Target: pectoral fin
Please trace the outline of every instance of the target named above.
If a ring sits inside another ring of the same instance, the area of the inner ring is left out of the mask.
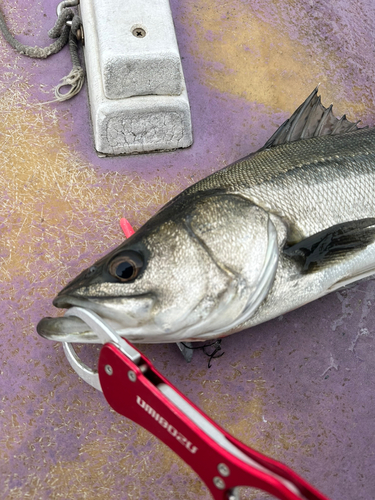
[[[307,238],[292,246],[284,249],[284,254],[301,262],[303,273],[310,273],[337,262],[345,258],[348,254],[362,250],[375,241],[375,218],[368,218],[360,220],[347,222],[333,226]]]

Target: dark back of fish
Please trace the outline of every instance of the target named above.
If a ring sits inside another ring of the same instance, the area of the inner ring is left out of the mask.
[[[184,194],[219,189],[241,194],[263,208],[284,218],[290,224],[290,239],[294,242],[318,232],[327,227],[347,221],[372,217],[375,213],[375,128],[356,130],[348,133],[311,138],[297,141],[262,150],[241,160],[206,178],[187,189]]]

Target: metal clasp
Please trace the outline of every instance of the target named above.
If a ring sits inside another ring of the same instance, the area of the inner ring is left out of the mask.
[[[58,18],[60,16],[64,8],[77,6],[80,2],[80,0],[62,0],[57,6],[57,10],[56,10]],[[69,20],[65,23],[69,26],[73,25],[72,24],[72,20]]]

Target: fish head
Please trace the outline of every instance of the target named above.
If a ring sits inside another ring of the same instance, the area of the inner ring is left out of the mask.
[[[106,321],[122,336],[133,342],[150,343],[203,340],[223,335],[250,317],[268,293],[276,272],[278,257],[277,234],[267,212],[239,196],[223,193],[214,193],[202,195],[198,193],[168,205],[121,245],[86,269],[63,289],[52,302],[57,308],[82,307],[93,311]],[[37,325],[38,332],[46,338],[63,341],[94,342],[98,338],[77,318],[67,317],[45,318]]]

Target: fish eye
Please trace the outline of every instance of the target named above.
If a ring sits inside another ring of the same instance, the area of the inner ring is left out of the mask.
[[[128,282],[135,279],[138,275],[143,266],[143,260],[140,254],[135,252],[129,251],[124,254],[118,256],[110,263],[109,267],[109,271],[112,276],[116,278],[122,282]]]

